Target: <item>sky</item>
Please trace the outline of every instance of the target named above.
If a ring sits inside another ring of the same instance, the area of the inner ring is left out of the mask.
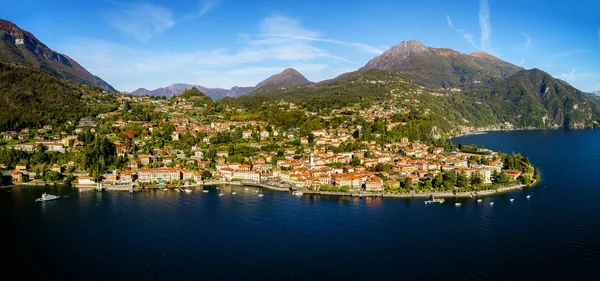
[[[17,1],[0,1],[0,18],[11,21],[34,35],[53,50],[67,55],[120,91],[131,91],[142,87],[150,90],[176,83],[186,83],[212,87],[252,86],[288,67],[295,68],[312,81],[322,81],[362,67],[371,59],[404,40],[417,40],[430,47],[450,48],[463,53],[484,51],[527,69],[538,68],[570,83],[581,90],[591,92],[600,89],[600,1],[582,0],[561,1],[555,0],[459,0],[455,1],[429,0],[412,1],[400,0],[381,1],[329,0],[278,1],[264,0],[119,1],[115,0],[21,0]]]

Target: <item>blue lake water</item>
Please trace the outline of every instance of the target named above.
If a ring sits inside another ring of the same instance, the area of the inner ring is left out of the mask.
[[[3,258],[0,268],[15,274],[17,279],[108,280],[322,280],[396,280],[469,279],[492,280],[598,279],[600,258],[600,130],[540,131],[500,132],[458,138],[454,142],[474,143],[505,152],[519,151],[540,168],[543,181],[535,188],[487,198],[481,204],[472,199],[464,200],[462,207],[455,207],[452,199],[441,205],[425,205],[422,200],[370,199],[306,196],[299,198],[287,193],[264,191],[264,197],[258,197],[254,190],[241,188],[223,187],[225,195],[221,197],[213,186],[208,194],[197,190],[190,194],[167,191],[144,191],[131,195],[125,192],[78,192],[74,189],[54,187],[18,187],[0,190],[0,239]],[[47,203],[33,203],[45,191],[69,197]]]

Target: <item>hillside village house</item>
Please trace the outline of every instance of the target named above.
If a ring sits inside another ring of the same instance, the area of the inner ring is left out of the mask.
[[[83,185],[93,185],[97,183],[93,177],[81,176],[79,177],[78,178],[78,184]]]

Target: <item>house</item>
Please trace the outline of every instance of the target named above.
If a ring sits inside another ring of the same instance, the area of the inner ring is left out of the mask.
[[[224,158],[228,157],[229,153],[228,155],[228,151],[218,151],[216,154],[217,157],[226,157]]]
[[[18,164],[17,164],[15,168],[17,170],[22,171],[26,171],[28,167],[26,166],[28,165]]]
[[[521,175],[521,171],[515,170],[505,170],[505,172],[510,179],[512,181],[516,181],[519,176]]]
[[[97,183],[93,177],[81,176],[79,177],[78,178],[78,184],[83,185],[93,185]]]
[[[365,183],[365,190],[370,191],[382,191],[383,189],[383,181],[381,178],[373,176],[374,177],[369,178]]]
[[[171,139],[174,141],[178,141],[180,138],[180,134],[177,132],[173,132],[171,135]]]
[[[236,170],[235,172],[234,170],[233,178],[252,181],[259,182],[261,178],[261,176],[260,172],[256,171],[250,171]]]
[[[60,173],[62,172],[62,167],[58,164],[54,164],[52,167],[52,171]]]
[[[265,138],[269,137],[269,132],[267,131],[261,131],[260,134],[261,138]]]
[[[0,165],[0,169],[7,169],[7,165],[2,163]]]
[[[252,131],[248,130],[246,130],[242,132],[242,138],[246,139],[251,138],[252,134]]]
[[[140,160],[140,161],[142,165],[149,165],[151,163],[151,159],[150,155],[141,155],[139,156]]]
[[[169,165],[167,164],[171,164],[173,163],[173,159],[171,158],[163,158],[163,163]]]
[[[23,173],[20,171],[13,171],[11,174],[12,180],[13,182],[22,181],[22,179]]]

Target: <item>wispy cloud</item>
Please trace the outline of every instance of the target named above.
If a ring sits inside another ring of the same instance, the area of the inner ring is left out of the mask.
[[[88,38],[76,38],[66,43],[62,48],[94,74],[98,75],[120,90],[132,91],[139,87],[156,88],[178,82],[198,84],[210,87],[225,87],[254,85],[267,77],[290,66],[305,74],[310,79],[319,80],[332,78],[351,69],[356,69],[358,63],[332,54],[327,48],[333,44],[363,50],[368,53],[380,52],[381,49],[364,44],[323,38],[318,31],[305,28],[298,20],[280,15],[272,15],[260,21],[256,34],[242,34],[239,38],[241,43],[237,49],[217,48],[183,52],[166,52],[140,48],[134,48],[111,42]]]
[[[529,51],[531,50],[533,46],[532,41],[530,37],[527,33],[523,32],[522,31],[521,35],[525,38],[525,42],[522,45],[522,46],[525,51]]]
[[[474,36],[471,34],[464,33],[463,36],[472,46],[478,49],[479,49],[479,48],[475,42],[474,40]]]
[[[575,78],[575,69],[571,69],[573,70],[569,73],[564,73],[560,75],[562,79],[568,82],[570,82],[574,80]]]
[[[447,17],[447,21],[449,26],[450,27],[454,29],[455,27],[453,24],[453,23],[449,15],[445,16]]]
[[[199,14],[200,17],[207,13],[210,10],[216,6],[222,0],[202,0],[201,3],[201,8]]]
[[[524,66],[525,62],[525,59],[522,59],[519,64],[520,66]]]
[[[474,48],[479,49],[480,49],[478,45],[475,43],[473,34],[466,33],[465,30],[457,28],[453,23],[449,15],[447,15],[447,18],[448,26],[453,29],[457,32],[462,35],[464,39],[471,44]]]
[[[106,14],[107,21],[116,29],[141,41],[147,42],[153,37],[160,34],[166,30],[174,26],[175,22],[172,17],[172,13],[170,10],[160,6],[151,4],[135,4],[124,8],[117,12]]]
[[[481,41],[480,45],[482,50],[487,52],[491,52],[491,38],[492,30],[490,20],[490,15],[489,6],[487,0],[480,0],[479,15],[479,23],[481,31]]]

